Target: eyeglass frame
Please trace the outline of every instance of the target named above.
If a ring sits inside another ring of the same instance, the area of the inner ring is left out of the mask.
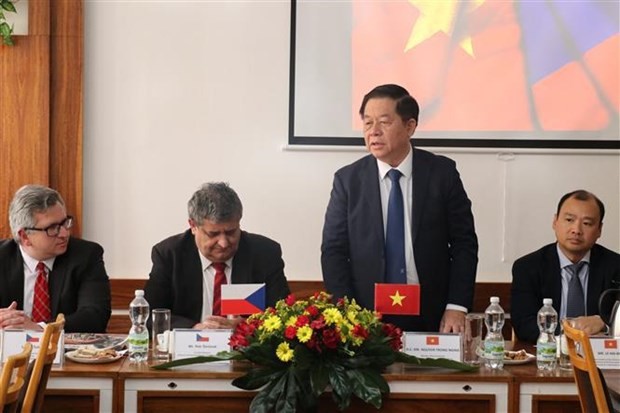
[[[45,232],[47,236],[54,238],[59,236],[62,227],[69,230],[73,227],[74,223],[74,217],[68,214],[65,219],[61,222],[52,224],[45,228],[27,227],[23,230],[30,231],[41,231]]]

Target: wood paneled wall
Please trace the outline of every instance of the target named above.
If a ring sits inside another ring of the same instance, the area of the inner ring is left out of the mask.
[[[8,205],[15,191],[24,184],[36,183],[50,186],[60,191],[66,201],[68,212],[78,218],[73,235],[81,234],[82,200],[82,135],[83,7],[82,0],[30,0],[28,21],[29,31],[28,36],[15,36],[15,47],[0,45],[0,238],[11,236],[8,221]]]

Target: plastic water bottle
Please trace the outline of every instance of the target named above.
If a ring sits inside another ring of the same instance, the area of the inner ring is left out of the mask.
[[[485,322],[487,329],[487,333],[484,342],[484,350],[485,366],[492,369],[502,369],[504,362],[504,352],[505,346],[502,331],[505,317],[503,309],[499,304],[499,297],[494,296],[490,298],[490,304],[485,311]]]
[[[558,317],[557,313],[553,307],[551,298],[545,298],[543,301],[543,307],[538,311],[537,318],[540,334],[537,341],[536,356],[538,370],[554,370],[556,366],[557,343],[554,335],[558,321]]]
[[[149,334],[146,323],[150,313],[150,307],[144,296],[144,290],[135,290],[135,297],[130,304],[129,311],[130,317],[132,322],[132,326],[129,332],[128,342],[129,358],[130,362],[139,363],[145,362],[148,356]]]

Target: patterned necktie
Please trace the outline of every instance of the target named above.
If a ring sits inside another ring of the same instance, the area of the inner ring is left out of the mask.
[[[39,262],[36,268],[37,276],[35,283],[32,316],[33,321],[38,322],[46,322],[51,319],[50,300],[48,287],[48,283],[46,275],[46,267],[43,262]]]
[[[212,263],[215,270],[214,288],[213,301],[212,314],[217,316],[221,316],[221,287],[223,284],[227,284],[225,273],[226,263]]]
[[[403,197],[399,181],[402,174],[398,169],[392,169],[387,173],[392,183],[388,203],[385,252],[386,264],[386,281],[389,283],[394,283],[407,284],[406,274],[405,243],[404,237],[405,233]]]
[[[566,314],[567,317],[577,317],[586,315],[585,309],[584,292],[583,287],[579,278],[579,273],[586,262],[582,261],[576,264],[572,264],[565,267],[566,270],[570,276],[568,287]]]

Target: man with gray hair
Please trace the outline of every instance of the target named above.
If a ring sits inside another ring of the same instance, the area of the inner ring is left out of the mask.
[[[105,332],[111,312],[111,300],[109,280],[104,265],[102,247],[95,243],[70,237],[74,219],[66,213],[65,202],[57,191],[41,185],[27,185],[20,188],[15,194],[9,208],[9,219],[13,238],[0,241],[0,328],[20,328],[40,331],[44,325],[62,312],[65,316],[65,332]]]
[[[220,312],[221,284],[266,283],[266,304],[271,307],[280,299],[285,298],[290,292],[284,273],[284,266],[280,244],[263,236],[246,232],[239,229],[242,216],[242,204],[235,191],[227,183],[206,183],[195,192],[188,203],[189,229],[182,233],[168,238],[155,245],[152,250],[152,269],[145,287],[145,297],[153,308],[171,308],[172,317],[171,328],[194,328],[198,329],[233,328],[239,320],[222,317]]]

